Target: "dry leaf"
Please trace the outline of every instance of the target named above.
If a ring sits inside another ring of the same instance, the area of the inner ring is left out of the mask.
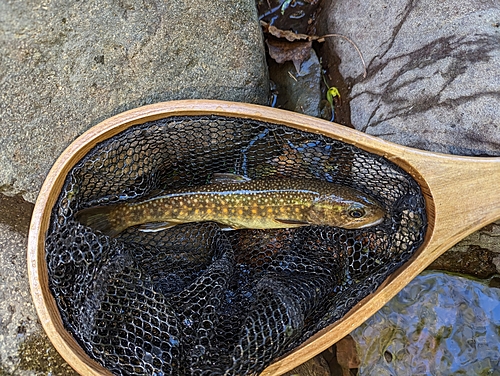
[[[337,360],[343,369],[352,369],[359,368],[360,364],[360,361],[357,353],[356,344],[353,338],[349,335],[348,335],[336,343],[337,353]]]
[[[310,36],[306,34],[302,34],[296,33],[292,31],[278,29],[278,28],[263,21],[260,21],[262,27],[265,33],[268,33],[278,38],[284,38],[291,42],[296,41],[302,40],[307,41],[312,41],[317,39],[320,37],[314,36]]]
[[[325,38],[334,37],[343,39],[350,43],[356,50],[362,62],[364,72],[362,77],[366,79],[367,73],[366,65],[361,52],[357,46],[352,40],[345,36],[340,34],[329,34],[321,36],[310,35],[295,33],[292,31],[282,30],[275,27],[261,20],[260,22],[264,32],[272,35],[278,38],[283,38],[291,42],[305,40],[309,42],[316,41],[321,43],[325,41]],[[294,64],[298,73],[300,68],[300,63],[298,69],[296,64],[294,60]]]
[[[284,40],[267,38],[266,42],[269,50],[269,54],[276,62],[280,64],[288,61],[292,61],[298,73],[300,72],[300,67],[303,61],[307,60],[310,56],[312,45],[311,41],[298,42],[300,41],[293,42],[289,42]]]

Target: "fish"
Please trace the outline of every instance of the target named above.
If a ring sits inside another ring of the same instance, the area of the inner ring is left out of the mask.
[[[159,231],[183,223],[210,221],[218,223],[225,230],[294,228],[303,226],[322,225],[353,229],[369,227],[381,223],[387,213],[378,202],[363,192],[347,186],[316,179],[272,178],[252,180],[240,175],[222,173],[214,175],[209,184],[164,192],[158,196],[136,201],[84,208],[76,213],[76,219],[82,224],[114,238],[129,227],[140,226],[141,231]]]

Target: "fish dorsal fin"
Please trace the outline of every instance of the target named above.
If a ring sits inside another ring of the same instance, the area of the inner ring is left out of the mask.
[[[251,181],[251,179],[242,175],[240,175],[229,173],[214,173],[211,179],[211,183],[242,183]]]

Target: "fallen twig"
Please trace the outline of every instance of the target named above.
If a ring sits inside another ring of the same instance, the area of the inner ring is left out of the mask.
[[[324,35],[315,40],[319,42],[324,42],[324,38],[331,37],[337,37],[342,38],[349,42],[356,50],[361,60],[363,67],[364,72],[363,75],[363,80],[367,75],[367,71],[365,62],[361,52],[357,45],[350,39],[347,37],[343,35],[333,33],[335,34],[330,34]]]

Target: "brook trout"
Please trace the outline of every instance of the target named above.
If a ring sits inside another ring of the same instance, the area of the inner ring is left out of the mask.
[[[292,179],[286,178],[263,180],[250,180],[244,177],[228,174],[216,174],[212,184],[171,191],[157,197],[147,199],[142,201],[87,208],[78,212],[75,217],[85,225],[113,237],[132,226],[142,225],[143,231],[157,231],[183,223],[207,221],[214,221],[226,229],[261,229],[288,228],[312,225],[327,225],[351,229],[372,226],[381,223],[386,213],[377,202],[365,194],[350,187],[313,179]]]

